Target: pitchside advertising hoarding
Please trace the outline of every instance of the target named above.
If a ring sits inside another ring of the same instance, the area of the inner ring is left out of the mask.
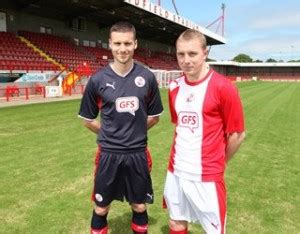
[[[45,86],[45,90],[46,92],[45,96],[48,97],[58,97],[62,96],[62,88],[59,86]]]
[[[50,72],[48,73],[26,73],[24,74],[17,80],[15,82],[29,82],[45,83],[49,81],[54,76],[56,76],[56,73]],[[62,81],[62,77],[60,76],[58,80],[58,85],[49,85],[45,86],[45,96],[48,97],[58,97],[62,96],[62,87],[61,89]]]
[[[38,73],[27,73],[23,74],[18,80],[15,81],[18,82],[46,82],[50,79],[51,75],[52,74]]]

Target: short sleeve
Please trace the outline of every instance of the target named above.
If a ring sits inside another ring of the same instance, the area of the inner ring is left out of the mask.
[[[92,120],[96,118],[98,118],[97,117],[99,113],[99,100],[100,100],[97,94],[97,88],[94,81],[94,77],[91,77],[87,84],[82,98],[79,112],[79,116],[83,118]]]
[[[226,81],[223,88],[222,86],[221,93],[221,103],[222,117],[224,122],[225,132],[228,133],[239,132],[243,132],[244,130],[244,118],[243,109],[241,101],[238,90],[229,80],[227,83]]]

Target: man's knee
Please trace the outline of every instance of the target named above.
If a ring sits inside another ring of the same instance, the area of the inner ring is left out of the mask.
[[[134,211],[138,213],[142,213],[142,212],[146,211],[146,204],[140,204],[132,203],[131,206]]]
[[[110,206],[103,207],[95,206],[95,210],[94,208],[96,214],[99,215],[103,216],[107,214],[109,210]]]

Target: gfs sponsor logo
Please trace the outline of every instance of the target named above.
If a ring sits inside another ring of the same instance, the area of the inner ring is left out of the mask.
[[[136,112],[139,108],[139,102],[138,98],[134,96],[129,96],[131,97],[121,97],[116,99],[116,110],[121,113],[123,112],[127,112],[135,116],[135,110]]]
[[[193,130],[199,127],[199,118],[197,113],[195,112],[180,112],[178,116],[179,124],[180,128],[181,127],[189,128],[193,133],[195,131]]]

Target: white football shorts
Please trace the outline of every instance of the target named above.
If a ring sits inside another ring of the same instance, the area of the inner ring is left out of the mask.
[[[201,224],[206,233],[218,234],[225,233],[226,217],[226,190],[224,181],[210,182],[201,182],[182,179],[176,176],[172,173],[168,171],[164,191],[164,197],[169,213],[170,218],[174,220],[180,220],[197,223]]]

